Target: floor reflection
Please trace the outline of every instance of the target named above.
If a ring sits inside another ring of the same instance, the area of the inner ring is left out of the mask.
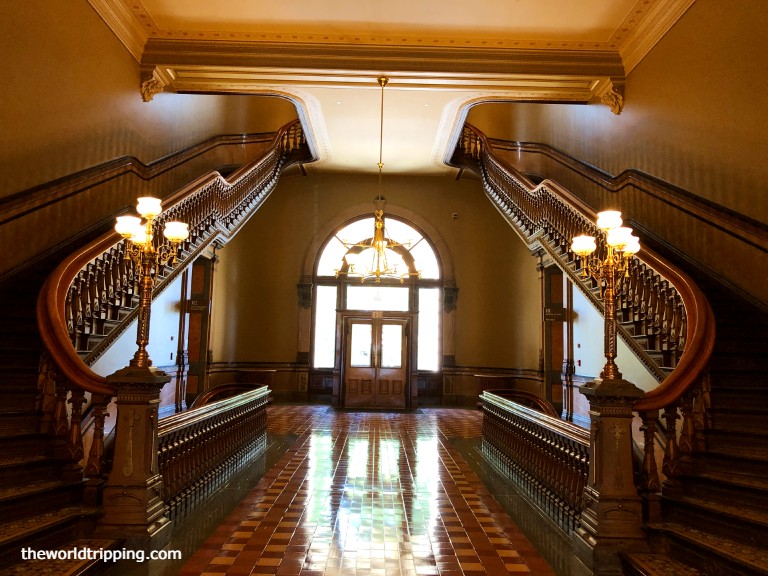
[[[250,574],[376,576],[431,574],[458,575],[524,573],[551,576],[554,572],[482,483],[454,443],[458,439],[478,443],[482,414],[477,410],[431,409],[410,413],[343,412],[324,407],[298,406],[272,406],[268,416],[270,434],[294,434],[299,437],[181,569],[181,574]]]

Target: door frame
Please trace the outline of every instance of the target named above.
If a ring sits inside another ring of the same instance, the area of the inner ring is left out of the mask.
[[[340,363],[340,371],[339,384],[340,388],[339,403],[342,408],[346,408],[346,389],[347,349],[350,321],[394,320],[405,321],[405,378],[404,388],[405,402],[404,408],[381,407],[380,410],[393,410],[410,409],[412,405],[412,370],[415,365],[413,339],[417,315],[415,312],[369,311],[339,311],[337,324],[339,337],[337,341],[340,347],[339,355]]]

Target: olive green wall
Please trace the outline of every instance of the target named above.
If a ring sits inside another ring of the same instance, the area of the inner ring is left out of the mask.
[[[478,105],[469,112],[468,121],[491,137],[548,144],[614,175],[631,168],[640,170],[761,221],[768,222],[768,162],[768,108],[765,104],[768,85],[765,63],[768,45],[765,23],[768,19],[768,3],[763,0],[743,0],[735,3],[718,0],[698,0],[628,76],[623,113],[617,117],[604,104],[591,106],[499,103]]]
[[[0,198],[121,156],[131,155],[146,163],[218,134],[272,132],[297,116],[294,105],[287,100],[271,97],[158,94],[150,103],[141,100],[139,65],[85,0],[54,2],[43,0],[3,2],[0,12],[0,76],[3,80],[0,110]]]
[[[318,242],[352,216],[372,213],[372,201],[378,192],[376,176],[313,175],[284,177],[263,206],[234,239],[219,251],[214,283],[212,342],[213,362],[295,362],[298,349],[299,309],[296,286],[301,277],[305,260],[313,261]],[[537,369],[540,344],[540,292],[536,260],[492,206],[478,183],[444,178],[384,176],[382,191],[387,199],[387,213],[406,217],[431,235],[449,269],[453,268],[459,292],[454,324],[456,365],[464,366]]]

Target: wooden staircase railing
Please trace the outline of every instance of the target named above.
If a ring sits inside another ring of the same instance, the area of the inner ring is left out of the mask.
[[[265,386],[208,404],[162,419],[159,424],[158,439],[158,459],[159,471],[163,478],[163,500],[171,518],[181,513],[197,500],[206,496],[219,485],[217,480],[225,478],[229,468],[237,466],[239,460],[253,450],[260,451],[266,446],[267,408],[270,390]]]
[[[666,426],[666,447],[663,470],[669,482],[673,482],[685,452],[696,449],[693,439],[707,396],[706,371],[714,345],[715,333],[714,317],[708,302],[701,291],[687,275],[647,248],[643,248],[632,263],[618,295],[618,315],[633,332],[620,325],[618,333],[661,384],[635,402],[633,407],[642,419],[646,440],[643,467],[644,476],[642,489],[647,493],[657,492],[660,484],[656,463],[653,439],[660,413]],[[597,308],[603,310],[596,283],[581,278],[578,259],[570,250],[571,238],[586,233],[598,238],[597,257],[605,257],[606,247],[595,224],[596,212],[567,190],[548,180],[535,186],[495,155],[485,136],[468,124],[463,130],[452,160],[453,165],[472,170],[479,174],[486,192],[500,212],[529,247],[543,249]],[[666,366],[659,366],[634,339],[641,336],[662,352]]]
[[[96,433],[86,463],[88,474],[98,474],[103,443],[104,408],[117,391],[103,378],[88,367],[127,327],[137,314],[137,277],[133,262],[125,259],[125,244],[116,232],[109,232],[92,243],[79,249],[63,261],[47,279],[38,298],[37,317],[44,348],[39,384],[40,397],[44,398],[42,419],[53,432],[58,442],[73,460],[73,467],[83,456],[82,439],[79,432],[81,409],[86,393],[90,393],[93,400]],[[213,241],[224,243],[235,234],[273,190],[282,171],[294,163],[312,160],[299,120],[284,126],[277,134],[271,147],[261,158],[237,171],[226,179],[215,173],[201,177],[163,200],[164,211],[155,221],[157,242],[163,237],[160,231],[167,220],[180,220],[189,223],[190,237],[181,246],[179,261],[173,270],[166,268],[160,272],[155,289],[155,294],[165,287]],[[67,408],[68,402],[73,405],[70,417]],[[72,472],[82,476],[82,469]]]
[[[587,483],[590,457],[590,431],[551,415],[519,404],[491,391],[481,394],[483,413],[483,453],[496,463],[502,473],[515,480],[517,486],[567,533],[575,529],[584,505],[584,489]]]

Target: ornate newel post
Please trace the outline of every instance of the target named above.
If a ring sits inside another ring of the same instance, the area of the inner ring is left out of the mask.
[[[113,467],[105,486],[103,496],[104,513],[100,521],[99,533],[119,535],[124,538],[140,540],[151,540],[153,544],[162,546],[170,536],[170,520],[164,515],[164,504],[162,499],[163,483],[158,467],[157,456],[157,428],[160,390],[171,379],[165,372],[147,367],[128,366],[106,378],[117,390],[117,417],[115,451],[113,459]]]
[[[642,527],[642,505],[634,479],[632,452],[632,436],[633,402],[645,393],[623,378],[615,362],[617,347],[616,289],[627,269],[629,259],[639,251],[639,241],[631,233],[631,229],[623,227],[619,212],[609,211],[598,214],[597,226],[605,236],[604,258],[592,257],[597,247],[594,236],[581,236],[574,238],[572,249],[582,260],[582,270],[585,277],[589,274],[601,284],[604,307],[604,350],[606,362],[598,378],[582,387],[580,391],[590,401],[591,435],[591,452],[588,482],[584,492],[584,507],[573,537],[574,549],[579,560],[595,575],[622,575],[619,552],[644,547],[646,540]]]
[[[642,529],[642,504],[635,485],[633,473],[631,424],[633,419],[632,404],[645,393],[624,379],[605,380],[597,379],[579,389],[590,401],[591,433],[591,455],[588,482],[584,492],[584,507],[574,537],[575,550],[579,559],[597,575],[622,573],[618,552],[643,546],[645,542],[645,535]]]
[[[158,265],[175,264],[178,246],[188,235],[187,225],[179,222],[166,222],[164,235],[169,242],[153,243],[153,221],[160,213],[160,199],[140,197],[137,210],[144,219],[130,216],[119,217],[116,230],[127,239],[127,257],[133,260],[137,270],[140,298],[138,311],[137,350],[129,365],[108,376],[107,380],[117,391],[117,417],[115,450],[112,469],[104,488],[103,501],[104,512],[99,524],[99,533],[147,543],[152,547],[162,547],[170,537],[170,520],[165,516],[163,499],[163,481],[159,471],[157,454],[158,416],[161,388],[172,379],[169,375],[153,366],[148,353],[152,292]]]

